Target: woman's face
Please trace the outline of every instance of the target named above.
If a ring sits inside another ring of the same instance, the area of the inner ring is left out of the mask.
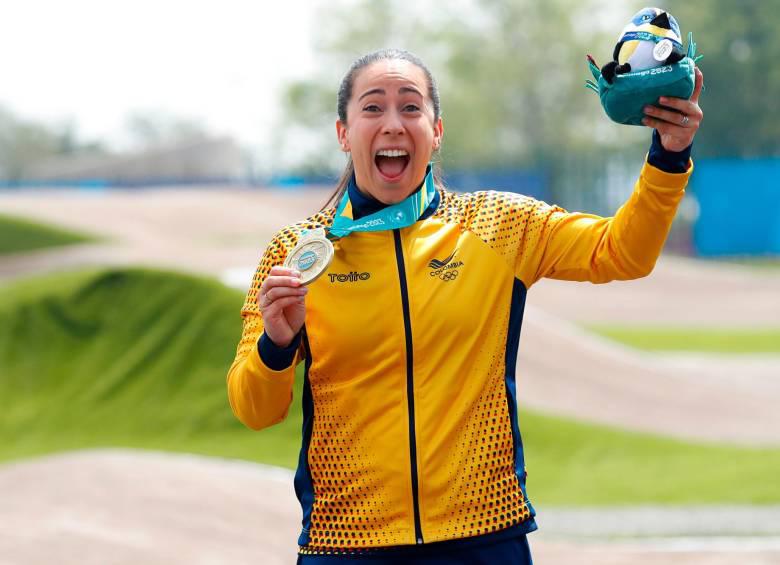
[[[423,70],[409,62],[401,60],[381,60],[360,70],[355,78],[350,100],[347,107],[347,124],[337,121],[337,135],[343,151],[351,153],[359,188],[384,204],[392,204],[402,201],[414,191],[422,182],[433,151],[439,147],[444,132],[441,118],[434,120],[434,109]]]

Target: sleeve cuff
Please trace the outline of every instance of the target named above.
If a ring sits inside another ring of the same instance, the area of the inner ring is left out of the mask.
[[[280,371],[289,367],[292,363],[294,359],[301,340],[301,335],[299,331],[288,347],[282,348],[277,345],[263,332],[258,341],[258,351],[261,359],[268,368],[275,371]]]
[[[677,174],[688,172],[692,144],[678,153],[666,150],[661,143],[660,136],[657,130],[653,130],[652,141],[646,162],[665,172]]]

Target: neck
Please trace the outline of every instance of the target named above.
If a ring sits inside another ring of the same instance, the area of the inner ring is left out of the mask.
[[[352,204],[353,215],[354,219],[359,219],[363,217],[374,213],[392,204],[383,203],[368,192],[358,186],[354,174],[348,186],[349,197]],[[424,178],[423,180],[411,194],[420,190],[424,182]]]
[[[357,187],[354,176],[350,180],[347,189],[336,208],[333,223],[329,232],[336,238],[347,237],[351,232],[361,231],[370,232],[404,228],[410,226],[419,220],[424,220],[436,211],[440,200],[440,195],[434,184],[429,165],[425,178],[418,189],[402,201],[392,205],[385,205]],[[368,216],[372,221],[362,219]]]

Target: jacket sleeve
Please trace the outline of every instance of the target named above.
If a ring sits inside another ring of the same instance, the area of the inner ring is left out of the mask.
[[[296,351],[291,364],[287,367],[280,370],[273,370],[264,363],[259,353],[258,342],[263,332],[263,321],[256,302],[257,293],[273,266],[281,265],[286,255],[286,249],[279,238],[274,238],[262,257],[240,313],[243,319],[243,329],[236,355],[227,375],[227,383],[229,403],[236,417],[249,428],[259,430],[283,421],[287,415],[292,398],[292,390],[296,366],[301,356],[300,349]]]
[[[583,213],[569,213],[560,208],[536,201],[528,215],[516,260],[516,274],[528,287],[542,277],[598,283],[639,278],[647,275],[651,272],[662,249],[693,167],[690,161],[685,173],[667,173],[645,162],[630,198],[611,218],[605,218]]]

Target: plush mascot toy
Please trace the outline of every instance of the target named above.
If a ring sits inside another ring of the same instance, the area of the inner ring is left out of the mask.
[[[674,17],[659,8],[644,8],[633,17],[631,22],[624,28],[613,52],[613,60],[602,67],[601,74],[612,85],[616,74],[624,74],[679,62],[685,57],[679,27]]]
[[[612,120],[622,124],[641,125],[644,106],[655,104],[660,96],[691,98],[695,82],[695,61],[701,58],[695,56],[696,45],[689,33],[687,53],[683,48],[679,26],[672,15],[658,8],[649,7],[639,11],[622,31],[613,53],[613,60],[599,69],[592,57],[588,56],[590,69],[596,82],[588,81],[585,85],[598,93],[606,113]]]

